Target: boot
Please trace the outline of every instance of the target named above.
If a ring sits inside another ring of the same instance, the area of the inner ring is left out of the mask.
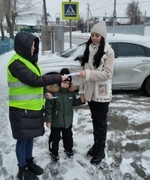
[[[87,155],[88,157],[95,156],[93,155],[97,152],[98,144],[99,143],[95,142],[92,147],[88,150]]]
[[[92,158],[90,162],[90,163],[94,165],[98,165],[102,160],[104,157],[105,159],[105,154],[104,149],[99,149],[101,150],[97,150],[97,151]]]
[[[32,171],[31,173],[30,169],[26,166],[22,167],[19,167],[19,171],[17,175],[18,179],[21,180],[39,180],[39,179]]]
[[[74,156],[74,154],[72,150],[69,151],[65,150],[64,151],[66,154],[68,158],[73,158]]]
[[[30,159],[25,160],[27,161],[27,165],[31,172],[32,171],[35,175],[39,175],[43,174],[44,171],[43,170],[40,166],[36,165],[33,161],[34,158],[33,157]]]
[[[59,160],[59,156],[58,152],[51,152],[50,155],[53,161],[58,161]]]

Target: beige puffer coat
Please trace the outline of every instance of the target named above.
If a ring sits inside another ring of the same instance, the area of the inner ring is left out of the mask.
[[[112,78],[114,67],[114,52],[110,45],[106,42],[104,50],[105,53],[101,59],[100,66],[97,68],[96,69],[93,65],[93,59],[95,52],[92,55],[91,51],[89,55],[89,60],[87,64],[86,62],[84,68],[86,72],[86,76],[85,79],[81,79],[79,90],[79,94],[84,94],[85,98],[86,101],[90,101],[105,102],[110,102],[112,98]]]

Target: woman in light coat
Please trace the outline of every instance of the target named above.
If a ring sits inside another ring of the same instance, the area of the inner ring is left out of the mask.
[[[85,51],[81,61],[81,65],[84,69],[80,71],[79,77],[81,78],[81,81],[79,89],[79,93],[83,102],[87,101],[91,112],[91,116],[93,124],[94,143],[87,153],[87,156],[92,156],[91,163],[95,165],[99,164],[105,156],[105,152],[104,151],[107,132],[107,115],[109,107],[109,104],[112,98],[112,91],[111,89],[112,77],[114,66],[114,52],[113,50],[106,40],[106,33],[107,33],[105,21],[101,21],[94,25],[91,30],[91,36],[87,42]]]

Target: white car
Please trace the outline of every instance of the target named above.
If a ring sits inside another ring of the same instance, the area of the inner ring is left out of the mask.
[[[113,38],[108,38],[108,40],[115,52],[115,64],[112,82],[112,89],[115,90],[137,90],[141,88],[144,91],[145,95],[150,96],[150,42],[146,42],[146,40],[140,40],[136,38],[130,38],[127,36],[128,38],[120,38],[122,37],[117,38],[111,37]],[[58,72],[63,68],[67,68],[69,69],[71,73],[77,72],[80,68],[81,70],[80,60],[79,56],[83,54],[85,47],[85,43],[81,44],[73,47],[61,53],[56,54],[48,59],[44,61],[40,61],[40,63],[42,70],[44,74],[52,72]],[[75,77],[73,77],[73,79],[78,88],[79,85],[79,78]]]

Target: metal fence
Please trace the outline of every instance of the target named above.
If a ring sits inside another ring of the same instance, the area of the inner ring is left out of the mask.
[[[123,25],[117,26],[119,25],[115,26],[115,27],[114,29],[115,33],[122,34],[133,34],[140,35],[144,36],[145,34],[145,28],[149,26],[150,26],[150,24],[141,24],[139,25]],[[107,26],[107,32],[109,33],[113,33],[113,26]]]
[[[2,41],[1,39],[0,42],[0,54],[3,54],[13,49],[14,47],[14,40],[12,39],[6,38],[6,39]]]
[[[42,50],[42,54],[46,51],[51,51],[53,53],[57,52],[61,52],[64,51],[64,26],[61,25],[57,26],[53,25],[51,26],[42,26],[41,29],[41,34]]]

